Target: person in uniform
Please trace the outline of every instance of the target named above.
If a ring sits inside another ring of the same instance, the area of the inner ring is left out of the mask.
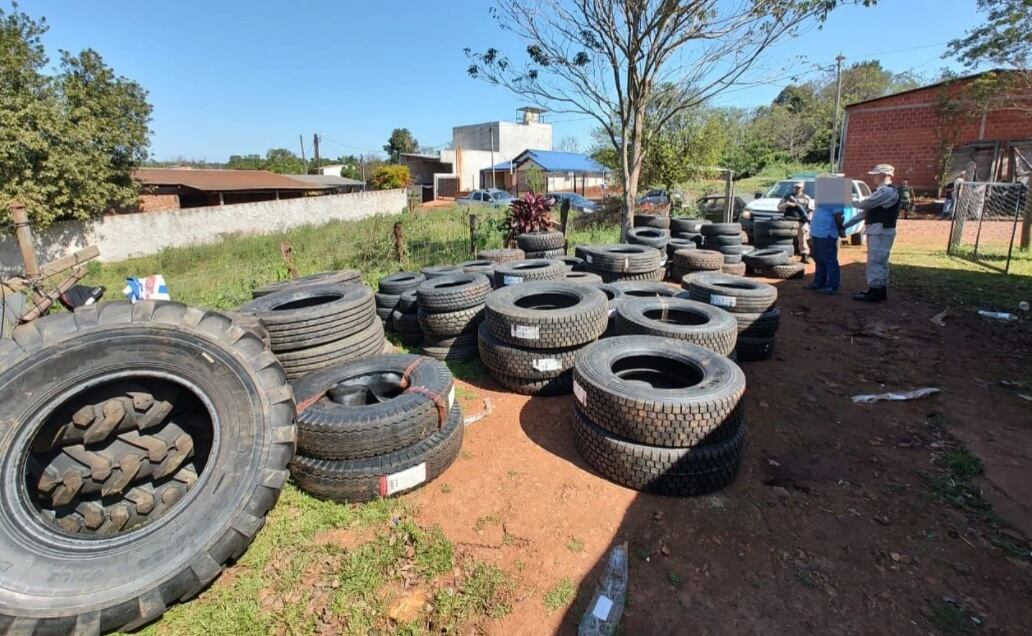
[[[887,288],[889,277],[888,263],[891,249],[896,235],[896,225],[900,208],[900,196],[897,189],[892,182],[894,167],[888,164],[879,164],[867,174],[874,176],[877,188],[870,196],[854,204],[855,208],[861,211],[846,226],[850,226],[861,221],[865,222],[864,232],[867,243],[867,261],[866,272],[868,289],[853,296],[854,300],[869,302],[879,302],[887,300]]]
[[[914,207],[914,193],[913,189],[910,185],[908,179],[903,179],[898,191],[900,199],[900,208],[904,219],[908,219],[910,213]]]
[[[777,208],[784,216],[785,220],[794,220],[799,223],[797,238],[802,263],[809,263],[811,255],[810,242],[810,226],[811,218],[814,208],[814,200],[805,193],[805,182],[800,181],[793,183],[793,191],[780,201]]]

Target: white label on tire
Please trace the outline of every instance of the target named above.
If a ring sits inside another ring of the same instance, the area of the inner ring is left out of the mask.
[[[712,294],[710,297],[710,304],[715,306],[724,307],[736,307],[736,297],[723,295]]]
[[[613,604],[612,600],[603,595],[600,595],[592,611],[592,615],[601,621],[605,621],[607,620]]]
[[[385,475],[381,477],[381,496],[389,496],[398,492],[412,488],[426,481],[426,464],[425,462],[390,475]]]
[[[579,384],[575,379],[573,382],[573,392],[576,398],[582,405],[586,405],[586,392]]]
[[[454,383],[448,394],[448,408],[450,412],[454,404],[455,400],[455,388]]]
[[[543,358],[541,359],[535,359],[532,363],[532,367],[538,371],[541,372],[555,371],[560,369],[561,365],[559,360],[554,358]]]
[[[513,337],[530,340],[536,340],[540,338],[540,330],[538,326],[515,325],[511,325],[511,336]]]
[[[608,310],[608,314],[611,318],[616,312],[616,308],[614,307],[610,307]]]
[[[524,282],[524,278],[517,276],[503,275],[503,286],[507,286]]]
[[[592,255],[586,253],[585,258],[586,263],[591,264],[593,261]]]
[[[629,257],[625,257],[623,268],[625,272],[629,269]]]

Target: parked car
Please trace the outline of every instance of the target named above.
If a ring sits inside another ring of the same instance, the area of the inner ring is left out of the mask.
[[[599,204],[579,194],[572,192],[557,192],[548,194],[554,201],[554,206],[559,206],[564,199],[570,201],[570,209],[584,213],[594,213],[600,208]]]
[[[461,206],[489,206],[505,208],[509,206],[515,198],[506,191],[492,188],[493,189],[480,189],[472,191],[468,196],[457,198],[456,203]]]
[[[710,194],[699,198],[696,202],[696,208],[702,218],[706,218],[713,222],[723,222],[727,206],[726,200],[726,196],[722,194]],[[747,205],[746,201],[741,197],[735,195],[733,203],[732,219],[739,219]]]
[[[670,194],[665,190],[659,189],[655,189],[647,192],[639,198],[638,203],[642,208],[661,206],[665,206],[671,203]]]
[[[753,227],[755,222],[759,221],[783,218],[783,214],[777,210],[777,206],[784,197],[792,192],[795,183],[801,180],[804,184],[804,192],[811,198],[815,197],[816,176],[810,175],[798,175],[798,176],[777,182],[766,194],[757,193],[757,197],[746,205],[740,216],[740,221],[744,230],[753,242]],[[852,180],[852,198],[854,202],[870,196],[871,190],[864,181]],[[859,245],[861,241],[861,233],[863,229],[863,222],[849,228],[851,244]],[[844,209],[845,221],[849,221],[856,213],[856,209],[850,205]]]

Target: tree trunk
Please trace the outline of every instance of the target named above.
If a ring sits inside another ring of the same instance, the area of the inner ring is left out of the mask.
[[[643,161],[644,107],[639,110],[635,112],[634,121],[631,136],[630,148],[628,148],[626,129],[622,140],[623,152],[623,166],[625,179],[624,208],[621,231],[621,241],[626,242],[628,233],[632,226],[632,216],[636,207],[636,200]]]

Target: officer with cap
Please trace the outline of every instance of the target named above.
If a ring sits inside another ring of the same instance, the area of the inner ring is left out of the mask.
[[[797,235],[800,256],[803,263],[809,263],[811,252],[809,243],[811,218],[814,208],[814,200],[805,193],[805,182],[798,181],[793,184],[793,191],[785,196],[779,203],[777,209],[782,212],[786,220],[794,220],[799,223]]]
[[[897,189],[892,182],[894,167],[888,164],[879,164],[867,174],[874,176],[877,188],[870,196],[854,204],[855,208],[862,211],[847,223],[845,228],[864,220],[867,245],[867,263],[866,270],[868,289],[853,296],[854,300],[869,302],[879,302],[887,300],[887,287],[889,275],[888,264],[890,252],[896,233],[896,225],[900,208],[900,199]]]

